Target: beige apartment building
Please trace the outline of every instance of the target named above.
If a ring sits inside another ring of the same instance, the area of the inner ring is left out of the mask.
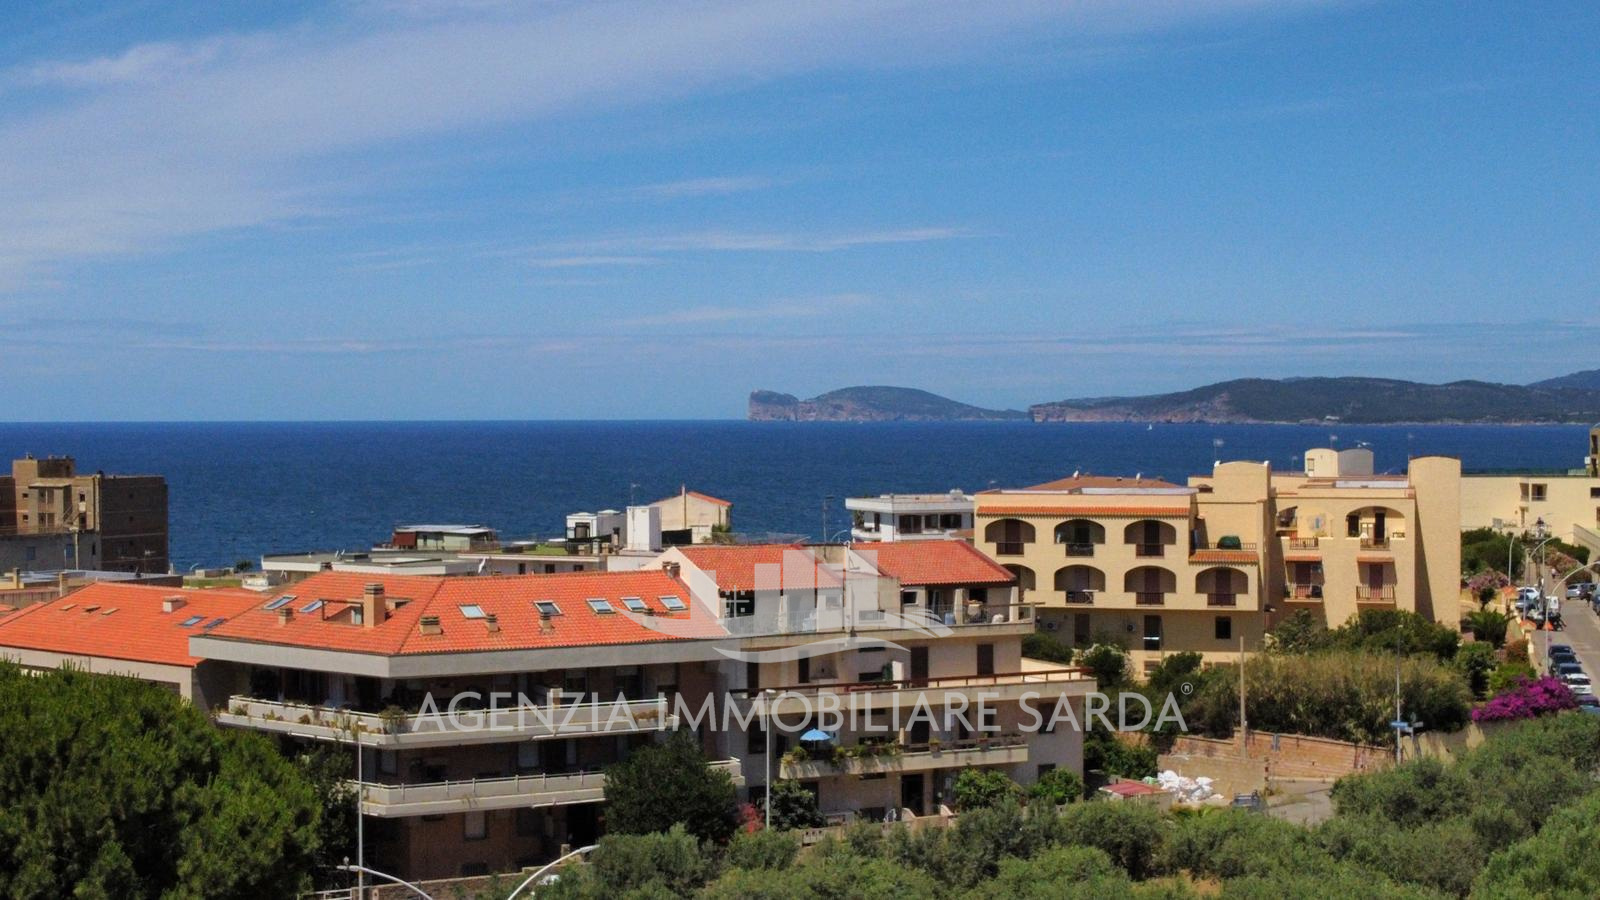
[[[153,574],[168,572],[168,495],[166,482],[161,476],[80,474],[72,457],[27,458],[13,461],[10,476],[0,476],[0,569],[20,568],[24,570],[95,569]]]
[[[1517,533],[1537,533],[1542,522],[1545,534],[1591,549],[1591,559],[1600,558],[1600,427],[1590,429],[1583,468],[1568,472],[1471,474],[1462,477],[1461,500],[1461,530],[1486,528]]]
[[[679,494],[657,500],[648,505],[659,510],[659,527],[661,538],[669,545],[710,543],[716,534],[731,530],[731,502],[696,491],[690,490],[683,486]]]
[[[1370,450],[1308,450],[1305,472],[1275,473],[1265,463],[1227,462],[1183,485],[1153,479],[1079,476],[1026,488],[989,491],[976,495],[976,546],[1017,575],[1026,602],[1036,605],[1041,627],[1081,646],[1109,633],[1130,647],[1140,670],[1149,670],[1167,653],[1194,650],[1213,660],[1232,658],[1242,644],[1253,649],[1280,617],[1303,608],[1335,627],[1365,608],[1408,609],[1453,626],[1459,619],[1459,460],[1440,457],[1414,458],[1405,476],[1374,475]]]

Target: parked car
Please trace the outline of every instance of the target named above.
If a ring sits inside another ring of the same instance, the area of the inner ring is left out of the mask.
[[[1571,654],[1575,653],[1571,645],[1561,644],[1551,644],[1548,649],[1551,654],[1560,653]]]
[[[1557,666],[1553,674],[1565,681],[1570,676],[1581,675],[1585,674],[1581,666],[1575,662],[1570,663],[1562,663]]]
[[[1253,791],[1249,793],[1235,793],[1231,804],[1233,808],[1245,809],[1258,812],[1264,811],[1265,805],[1259,792]]]
[[[1564,679],[1569,689],[1573,694],[1583,696],[1593,696],[1594,692],[1591,680],[1586,674],[1567,675]]]
[[[1547,673],[1552,674],[1557,674],[1559,669],[1563,665],[1577,665],[1578,663],[1576,656],[1570,653],[1552,653],[1549,659],[1547,667]]]
[[[1593,712],[1600,713],[1600,697],[1598,697],[1592,693],[1577,696],[1577,702],[1580,709]]]

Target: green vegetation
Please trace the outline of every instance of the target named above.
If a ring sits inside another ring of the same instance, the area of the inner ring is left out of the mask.
[[[1082,778],[1069,769],[1056,768],[1039,777],[1027,790],[1030,801],[1037,801],[1058,806],[1081,801],[1085,795],[1085,786]]]
[[[626,758],[606,769],[604,792],[609,832],[622,835],[664,832],[680,822],[695,839],[726,842],[732,835],[739,822],[736,789],[728,773],[711,767],[691,732],[677,731],[662,743],[634,748]]]
[[[1600,880],[1600,856],[1592,851],[1600,836],[1600,718],[1569,712],[1508,728],[1451,764],[1425,758],[1389,771],[1343,779],[1334,788],[1335,816],[1312,829],[1252,813],[1221,808],[1169,815],[1139,803],[1032,804],[1024,808],[1002,791],[993,804],[971,808],[946,829],[860,824],[805,851],[782,833],[741,834],[725,847],[694,839],[682,826],[654,835],[605,837],[590,866],[572,870],[539,895],[552,898],[843,898],[868,897],[991,900],[1022,898],[1294,898],[1592,897]]]
[[[772,828],[781,831],[822,826],[825,820],[818,808],[815,794],[795,780],[775,780],[772,786]],[[757,801],[765,803],[764,792]]]
[[[132,679],[62,670],[35,676],[0,664],[0,732],[6,736],[0,759],[0,896],[26,898],[87,897],[237,897],[292,896],[310,887],[325,833],[315,776],[282,756],[261,736],[220,730],[200,711],[165,689]]]
[[[1589,548],[1556,539],[1545,540],[1529,533],[1514,535],[1488,528],[1480,528],[1461,532],[1461,561],[1463,577],[1471,577],[1483,572],[1501,570],[1510,561],[1509,577],[1514,582],[1522,583],[1524,574],[1524,553],[1543,543],[1544,559],[1563,575],[1572,568],[1589,561]]]
[[[993,807],[1005,801],[1014,800],[1023,792],[1019,785],[1003,773],[997,770],[968,767],[962,770],[952,788],[952,798],[958,812]]]

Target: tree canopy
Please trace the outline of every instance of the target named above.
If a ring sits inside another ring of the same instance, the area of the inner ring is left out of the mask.
[[[679,730],[660,743],[634,749],[626,758],[606,770],[605,787],[607,830],[614,834],[643,834],[667,831],[680,822],[697,839],[726,842],[738,825],[737,790],[728,773],[712,768],[691,733]]]
[[[310,887],[318,848],[321,811],[317,791],[306,774],[259,735],[219,730],[202,713],[166,689],[133,679],[65,670],[32,676],[11,665],[0,665],[0,732],[6,739],[0,756],[0,894],[9,897],[239,897],[290,896]]]

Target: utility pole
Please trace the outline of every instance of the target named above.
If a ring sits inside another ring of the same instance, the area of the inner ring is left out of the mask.
[[[1402,760],[1402,738],[1404,727],[1402,716],[1401,677],[1403,657],[1401,643],[1401,635],[1397,633],[1397,645],[1395,691],[1395,732],[1396,736],[1395,753],[1395,761],[1398,766]]]

